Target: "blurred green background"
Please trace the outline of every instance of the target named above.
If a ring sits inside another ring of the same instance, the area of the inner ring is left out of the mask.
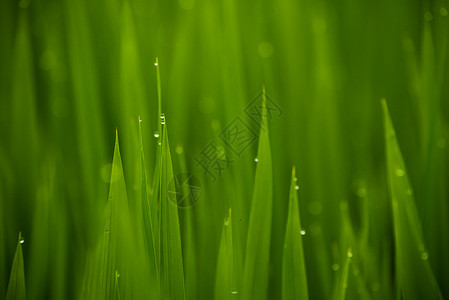
[[[303,238],[310,299],[325,299],[331,295],[346,253],[345,238],[342,233],[342,203],[347,203],[354,232],[369,230],[368,248],[362,250],[370,259],[370,263],[360,265],[365,289],[361,289],[357,280],[349,280],[348,299],[387,299],[395,295],[394,245],[390,199],[387,190],[381,98],[386,97],[412,186],[431,266],[443,295],[449,298],[449,183],[448,139],[449,135],[449,64],[447,59],[449,35],[449,1],[365,1],[343,0],[214,1],[196,0],[163,1],[1,0],[0,8],[0,298],[5,296],[18,233],[22,233],[28,299],[69,299],[78,297],[85,272],[87,251],[94,247],[100,236],[103,212],[107,201],[116,127],[118,131],[130,206],[134,195],[139,193],[139,170],[138,115],[142,120],[143,140],[148,171],[154,169],[158,140],[154,135],[159,123],[155,57],[159,59],[161,81],[162,111],[166,115],[175,174],[181,171],[179,153],[185,156],[188,170],[201,180],[203,195],[193,209],[195,271],[185,270],[187,295],[193,299],[211,299],[214,289],[215,269],[223,220],[232,206],[234,224],[246,233],[253,187],[257,143],[253,143],[240,157],[228,151],[234,163],[213,183],[195,163],[194,158],[212,140],[220,144],[219,134],[235,117],[240,117],[256,131],[257,126],[244,112],[245,107],[259,94],[264,83],[270,97],[285,113],[270,120],[270,132],[274,190],[268,295],[270,299],[280,299],[282,253],[287,212],[291,167],[295,165],[298,179],[301,222],[307,233]],[[181,228],[185,210],[180,210]],[[187,285],[191,275],[194,288]]]

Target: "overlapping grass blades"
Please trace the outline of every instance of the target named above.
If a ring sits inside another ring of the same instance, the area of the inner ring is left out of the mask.
[[[345,261],[342,272],[336,287],[333,298],[335,300],[342,300],[346,299],[346,292],[348,284],[349,269],[351,261],[352,255],[352,250],[348,248],[347,256],[345,260]]]
[[[106,216],[102,249],[101,265],[100,269],[99,292],[100,299],[110,299],[114,297],[115,293],[116,277],[115,275],[118,268],[118,256],[120,255],[118,247],[124,242],[119,240],[120,233],[125,225],[126,220],[129,216],[127,197],[122,164],[119,147],[118,134],[116,130],[116,138],[112,168],[108,201],[106,212]]]
[[[12,266],[6,297],[5,300],[26,300],[25,280],[24,269],[24,264],[22,248],[22,237],[20,232],[19,234],[18,241],[16,250]]]
[[[307,279],[302,240],[302,236],[303,232],[301,228],[298,199],[296,190],[297,182],[295,171],[295,167],[293,167],[290,188],[288,212],[288,215],[285,234],[283,258],[282,271],[282,298],[286,300],[289,299],[301,299],[308,300],[308,295]]]
[[[218,257],[215,282],[215,300],[224,299],[234,299],[238,294],[236,278],[236,273],[232,229],[232,224],[231,209],[229,209],[229,216],[224,221]]]
[[[421,225],[414,201],[413,192],[408,177],[405,166],[385,99],[382,99],[381,103],[383,108],[385,132],[387,165],[389,191],[392,203],[395,244],[396,273],[398,293],[399,298],[408,299],[441,299],[441,293],[430,266],[428,253],[425,247],[422,232]]]
[[[162,290],[162,297],[165,299],[184,299],[185,295],[184,276],[180,233],[177,204],[176,199],[173,169],[167,132],[167,128],[164,117],[162,126],[161,165],[159,188],[160,189],[161,213],[161,253],[161,261],[160,266]],[[171,192],[170,200],[167,194]]]
[[[154,238],[154,232],[152,218],[149,203],[149,195],[147,189],[147,179],[145,167],[145,160],[143,148],[142,129],[141,121],[139,117],[139,125],[140,147],[141,167],[141,202],[142,224],[142,230],[146,257],[148,261],[149,272],[150,286],[153,287],[152,291],[154,295],[158,296],[160,291],[159,290],[160,279],[159,268],[159,262],[156,253],[157,251]]]
[[[260,131],[256,172],[249,220],[244,268],[243,288],[243,299],[253,299],[262,300],[266,298],[267,294],[271,235],[272,207],[273,188],[272,175],[272,165],[271,154],[268,130],[267,113],[265,88],[263,88],[262,122]]]

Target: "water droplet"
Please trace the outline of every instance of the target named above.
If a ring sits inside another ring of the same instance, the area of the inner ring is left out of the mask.
[[[404,170],[400,169],[396,169],[396,170],[395,172],[396,176],[400,177],[404,176],[405,173]]]
[[[318,215],[320,214],[322,210],[322,206],[320,202],[316,201],[313,201],[308,204],[308,209],[310,213],[310,214],[314,215]]]
[[[357,190],[357,196],[360,198],[365,198],[367,194],[367,192],[365,188],[361,188]]]
[[[161,120],[161,124],[164,125],[165,123],[165,114],[163,113],[162,112],[160,116]]]
[[[428,258],[428,253],[426,252],[422,252],[421,255],[421,259],[423,260],[427,260]]]
[[[339,270],[340,266],[339,265],[335,263],[335,264],[332,265],[332,270],[335,271]]]
[[[161,144],[161,142],[158,142],[159,147]]]
[[[183,153],[183,147],[181,146],[177,146],[175,150],[177,154],[179,154]]]
[[[158,63],[156,62],[155,61],[154,66],[158,66]]]
[[[254,160],[256,163],[260,160],[256,157]]]
[[[448,12],[446,8],[442,7],[441,6],[440,11],[441,16],[447,16],[448,14]]]
[[[297,181],[297,177],[294,177],[293,180],[295,183]]]
[[[380,284],[376,282],[375,282],[371,284],[371,290],[375,292],[379,290],[380,288]]]
[[[140,124],[142,121],[142,119],[139,119]]]
[[[25,0],[23,0],[19,2],[19,6],[22,8],[27,8],[29,6],[30,2],[31,1]]]
[[[302,236],[305,236],[306,234],[306,232],[303,228],[300,232]]]
[[[23,244],[25,241],[22,237],[20,240],[20,244]]]
[[[159,138],[159,134],[156,130],[156,132],[154,132],[154,136],[155,138]]]
[[[237,290],[233,290],[232,289],[231,294],[235,295],[239,293],[238,292]]]
[[[272,56],[273,52],[273,48],[272,44],[268,43],[269,42],[265,42],[260,44],[259,44],[258,48],[258,52],[261,57],[264,58],[268,58]]]
[[[226,218],[224,220],[224,225],[227,226],[229,225],[229,220],[230,219]]]
[[[350,247],[347,251],[347,256],[350,258],[354,257],[353,256],[352,250]]]
[[[299,190],[300,187],[297,185],[295,186],[295,190]]]

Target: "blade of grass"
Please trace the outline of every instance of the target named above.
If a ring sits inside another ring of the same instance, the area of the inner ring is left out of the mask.
[[[273,188],[272,177],[272,167],[271,154],[268,130],[267,114],[265,88],[263,88],[262,122],[260,132],[257,159],[257,164],[250,215],[248,230],[246,253],[244,267],[243,292],[243,299],[253,299],[262,300],[266,298],[267,294],[267,284],[269,273],[269,258],[271,235],[272,207]]]
[[[18,242],[11,270],[8,288],[5,300],[19,300],[26,299],[25,283],[24,266],[22,247],[22,241],[23,243],[22,237],[20,231],[19,233]]]
[[[157,57],[155,63],[157,74],[158,103],[157,127],[158,129],[157,133],[159,134],[158,142],[159,146],[156,150],[156,158],[155,165],[152,188],[150,192],[150,206],[151,218],[153,222],[154,236],[155,246],[156,250],[156,260],[160,263],[160,244],[161,236],[160,238],[161,228],[161,200],[160,181],[161,171],[162,165],[161,148],[159,143],[162,143],[162,130],[161,123],[159,119],[162,117],[161,106],[161,94],[160,77],[159,62]]]
[[[166,124],[165,123],[165,116],[163,120],[162,133],[161,168],[160,180],[161,210],[161,270],[162,290],[163,298],[174,299],[185,299],[185,290],[181,241],[178,214],[177,201],[170,201],[177,198],[174,194],[172,199],[168,199],[168,193],[175,191],[173,170]]]
[[[398,288],[398,296],[407,299],[441,299],[441,294],[428,260],[428,254],[424,245],[423,235],[419,218],[414,201],[412,189],[408,177],[405,166],[385,99],[382,99],[381,103],[383,108],[386,144],[387,168],[390,198],[392,202],[393,218],[395,241],[396,273]]]
[[[302,240],[302,233],[300,220],[299,207],[296,186],[296,182],[295,167],[293,167],[290,189],[288,216],[285,234],[283,258],[282,273],[282,299],[308,299],[307,275],[306,272]]]
[[[236,274],[234,252],[233,240],[232,233],[232,226],[231,209],[229,209],[229,215],[226,219],[225,217],[222,233],[219,252],[218,257],[216,274],[215,283],[215,299],[230,299],[235,298],[238,294],[236,279]]]
[[[142,221],[142,226],[146,256],[148,260],[150,277],[151,282],[150,284],[153,288],[155,294],[159,296],[159,287],[160,281],[159,268],[156,253],[156,249],[155,245],[154,236],[153,223],[151,217],[151,210],[149,205],[149,201],[147,187],[147,179],[145,165],[145,160],[143,147],[142,132],[142,127],[140,117],[139,120],[139,133],[140,139],[141,173],[141,199]]]
[[[184,204],[180,210],[178,210],[181,227],[181,240],[183,253],[184,273],[185,277],[186,299],[197,299],[198,280],[197,256],[196,233],[194,223],[195,218],[194,214],[195,204],[196,206],[195,200],[199,200],[192,194],[194,187],[196,190],[197,186],[191,187],[188,182],[186,183],[181,183],[180,188],[181,189],[180,194],[184,197],[182,200]],[[178,158],[180,174],[186,174],[192,176],[188,169],[185,154],[183,147],[179,145],[176,149],[176,153],[178,154]]]
[[[100,274],[98,289],[99,299],[110,299],[114,297],[115,293],[115,272],[119,269],[122,273],[127,274],[126,256],[125,249],[129,246],[125,243],[129,241],[126,237],[132,233],[130,227],[127,195],[119,147],[118,134],[116,130],[116,137],[113,161],[112,166],[109,195],[108,200],[101,257]],[[130,281],[126,280],[123,282],[127,283]]]
[[[349,269],[352,257],[352,250],[349,248],[347,252],[347,255],[345,263],[338,283],[335,290],[333,299],[338,300],[342,300],[346,299],[346,293],[348,281]]]

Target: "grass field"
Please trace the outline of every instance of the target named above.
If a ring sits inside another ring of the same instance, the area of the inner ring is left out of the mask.
[[[296,0],[221,1],[187,0],[168,1],[2,0],[0,4],[0,299],[438,299],[449,298],[449,4],[448,0],[410,1]]]

